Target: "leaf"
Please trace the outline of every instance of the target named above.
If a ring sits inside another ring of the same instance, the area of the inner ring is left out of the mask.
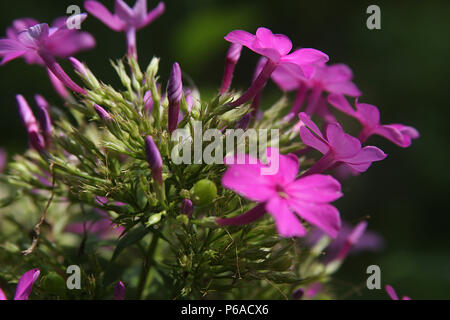
[[[134,230],[127,232],[127,234],[122,238],[120,240],[115,250],[112,258],[111,261],[114,261],[121,252],[125,249],[133,245],[137,242],[141,240],[147,233],[147,229],[140,225],[139,226],[134,229]]]
[[[1,199],[0,200],[0,208],[4,208],[10,205],[16,201],[17,199],[21,197],[22,193],[17,190],[14,190],[8,197]]]

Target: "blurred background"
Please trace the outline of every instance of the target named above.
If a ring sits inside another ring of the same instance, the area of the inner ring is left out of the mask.
[[[138,49],[140,62],[144,68],[153,55],[161,57],[161,78],[166,81],[172,62],[178,61],[185,73],[191,76],[203,95],[213,95],[219,87],[223,70],[223,63],[228,44],[223,38],[230,30],[243,29],[254,33],[257,27],[266,26],[274,32],[288,35],[295,46],[317,48],[327,53],[332,63],[345,62],[354,70],[356,83],[363,92],[362,102],[374,104],[381,109],[382,123],[401,123],[414,126],[422,135],[409,149],[402,149],[383,139],[371,138],[370,143],[378,146],[389,155],[387,159],[372,166],[368,172],[344,184],[345,197],[337,203],[343,219],[355,223],[370,215],[369,229],[377,231],[385,240],[384,250],[376,253],[366,253],[350,257],[343,266],[333,283],[343,299],[386,299],[384,290],[368,290],[365,285],[367,277],[366,267],[373,264],[380,266],[382,286],[391,283],[400,295],[408,295],[414,299],[450,299],[450,217],[449,213],[450,156],[448,139],[450,139],[448,89],[450,74],[450,2],[426,1],[351,1],[261,0],[167,0],[165,14],[150,26],[138,32]],[[25,131],[21,125],[15,103],[15,94],[22,93],[31,101],[35,93],[44,94],[54,105],[61,102],[49,83],[45,70],[37,65],[28,66],[20,59],[0,67],[0,147],[6,148],[10,155],[24,151],[27,145]],[[89,17],[83,25],[97,40],[97,49],[77,55],[80,60],[85,61],[98,77],[105,82],[120,86],[108,60],[122,57],[126,51],[124,35],[113,32],[93,17]],[[74,4],[82,6],[83,1],[69,0],[20,0],[0,2],[0,22],[1,38],[14,18],[32,17],[42,22],[51,22],[56,17],[65,15],[67,6]],[[245,89],[251,79],[257,56],[248,50],[244,50],[235,75],[233,88]],[[381,30],[370,30],[366,28],[367,6],[377,4],[381,9]],[[280,94],[272,84],[264,94],[276,97]],[[112,10],[114,1],[102,1]],[[149,0],[149,7],[156,7],[157,1]],[[64,68],[70,72],[71,66],[63,61]]]

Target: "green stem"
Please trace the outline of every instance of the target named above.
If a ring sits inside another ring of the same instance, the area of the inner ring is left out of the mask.
[[[160,238],[159,233],[153,233],[152,239],[147,251],[141,272],[140,279],[137,291],[137,299],[139,300],[141,299],[145,289],[148,277],[151,267],[154,262],[154,258],[153,258],[156,250],[159,238]]]

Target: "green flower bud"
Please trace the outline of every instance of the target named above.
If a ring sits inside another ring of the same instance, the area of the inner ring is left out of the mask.
[[[202,206],[206,205],[212,202],[217,196],[217,188],[214,182],[211,181],[207,179],[205,179],[198,181],[193,187],[191,191],[191,192],[193,196],[193,199],[192,199],[195,205]]]
[[[65,294],[66,286],[66,282],[60,275],[55,272],[50,272],[50,273],[43,277],[42,281],[41,282],[41,286],[45,292],[56,295],[61,296]]]

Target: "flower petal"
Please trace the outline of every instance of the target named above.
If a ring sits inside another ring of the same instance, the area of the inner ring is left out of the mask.
[[[339,123],[332,123],[328,125],[326,131],[328,141],[333,151],[336,156],[336,160],[342,160],[356,155],[361,149],[361,145],[360,141],[356,138],[350,135],[345,133]]]
[[[312,203],[301,201],[294,199],[288,199],[289,206],[301,217],[313,225],[317,226],[332,238],[336,238],[341,226],[341,222],[338,210],[334,206],[327,204],[322,204]]]
[[[112,14],[109,10],[100,3],[96,1],[89,0],[85,2],[84,6],[87,11],[98,19],[110,28],[115,31],[123,31],[124,27],[124,23],[116,16]]]
[[[285,187],[285,190],[288,196],[305,202],[322,203],[326,203],[334,201],[342,196],[340,183],[335,179],[329,175],[313,174],[299,179]]]
[[[282,34],[273,34],[271,30],[263,27],[259,27],[256,32],[256,40],[253,44],[259,48],[271,48],[276,50],[281,56],[285,56],[291,51],[292,47],[292,43],[290,39],[286,36]]]
[[[8,300],[7,299],[7,298],[2,289],[0,287],[0,301]]]
[[[279,150],[275,148],[267,148],[266,153],[267,151],[268,158],[271,160],[268,164],[268,166],[278,168],[277,172],[270,177],[276,184],[283,185],[290,183],[294,181],[299,171],[299,166],[298,159],[294,154],[284,155],[280,154]],[[279,162],[274,165],[274,161]]]
[[[373,162],[384,160],[387,156],[383,151],[376,147],[372,146],[366,146],[355,156],[344,160],[347,165],[359,172],[363,172],[367,170]]]
[[[33,269],[23,274],[18,283],[16,289],[14,300],[28,300],[28,298],[31,292],[34,283],[38,278],[40,274],[40,270],[38,269]]]
[[[383,125],[377,128],[373,133],[384,137],[389,140],[401,147],[408,147],[412,144],[412,139],[415,139],[419,137],[419,132],[415,128],[398,124],[391,124],[389,125]]]
[[[301,80],[297,77],[295,76],[287,69],[286,64],[283,64],[278,66],[272,74],[271,76],[273,81],[285,92],[293,90],[298,89]]]
[[[357,116],[359,120],[365,127],[374,128],[380,125],[380,113],[377,107],[373,105],[362,103],[355,102],[357,103],[355,103],[358,115],[359,116]]]
[[[222,179],[222,185],[253,201],[263,202],[276,194],[271,176],[261,174],[261,169],[267,166],[258,161],[256,164],[250,164],[250,158],[246,155],[245,164],[232,164],[225,173]],[[230,163],[228,158],[225,163]]]
[[[298,219],[295,215],[289,208],[285,200],[279,197],[274,197],[266,204],[266,208],[273,217],[275,221],[278,232],[281,236],[286,237],[302,237],[306,235],[306,230]]]
[[[242,30],[234,30],[227,34],[224,38],[227,41],[233,43],[237,43],[247,47],[248,48],[252,50],[252,44],[256,37],[252,34],[246,31]]]
[[[330,148],[328,143],[323,137],[319,129],[306,113],[303,112],[299,114],[300,122],[300,135],[301,139],[304,144],[317,150],[324,154],[328,153]]]
[[[386,285],[385,288],[386,291],[392,300],[399,300],[399,299],[393,287],[389,285]]]
[[[149,12],[145,18],[144,22],[140,25],[137,27],[141,28],[151,23],[162,15],[165,11],[165,4],[162,2],[160,2],[157,6]]]
[[[334,93],[329,95],[327,99],[330,104],[334,107],[350,116],[355,117],[357,116],[357,113],[344,96],[345,95],[341,94]]]

